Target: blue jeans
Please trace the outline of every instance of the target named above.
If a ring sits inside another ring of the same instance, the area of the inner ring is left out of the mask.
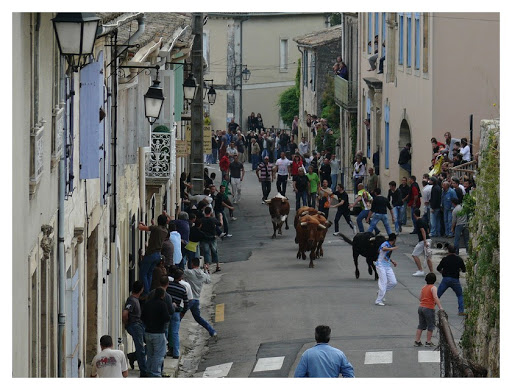
[[[270,156],[268,149],[263,149],[262,153],[261,154],[262,161],[266,156]]]
[[[222,215],[223,225],[223,232],[227,234],[228,234],[229,230],[229,225],[227,217],[226,219],[226,214],[224,209],[222,212],[216,212],[216,217],[219,222],[220,220],[220,215]]]
[[[163,361],[165,357],[166,353],[166,347],[167,341],[164,333],[151,333],[145,332],[145,336],[147,353],[147,365],[148,369],[147,374],[152,377],[162,377],[162,369]]]
[[[152,277],[153,271],[157,264],[159,263],[161,256],[160,252],[155,252],[149,255],[145,255],[142,261],[140,269],[140,278],[143,282],[144,286],[144,294],[149,294],[152,281]]]
[[[260,162],[259,159],[259,155],[257,154],[251,154],[252,170],[256,170]]]
[[[375,229],[377,233],[378,231],[376,227],[376,226],[379,221],[382,221],[386,230],[386,231],[389,236],[392,232],[390,226],[388,222],[387,214],[374,213],[372,216],[369,228],[368,228],[367,232],[371,232]]]
[[[308,193],[307,198],[308,202],[308,206],[314,208],[316,208],[316,201],[317,193],[315,192],[313,193]]]
[[[138,366],[141,373],[146,373],[147,371],[146,357],[146,353],[144,345],[144,326],[142,322],[137,322],[126,325],[126,331],[131,335],[135,345],[135,355],[137,359]]]
[[[395,206],[392,211],[395,219],[395,233],[399,233],[401,229],[404,211],[404,207],[403,205],[401,206]]]
[[[212,151],[212,163],[215,164],[217,163],[218,157],[218,148],[213,148]]]
[[[459,252],[460,238],[462,234],[462,236],[464,240],[464,244],[466,248],[468,248],[469,242],[469,230],[468,230],[466,225],[456,225],[455,227],[454,242],[455,252],[458,256]]]
[[[411,214],[411,218],[413,222],[413,231],[415,232],[417,231],[417,227],[416,220],[414,216],[414,212],[416,209],[416,207],[414,206],[410,206]]]
[[[334,192],[336,189],[336,187],[338,179],[338,174],[331,174],[331,190]]]
[[[409,163],[405,163],[407,164],[400,164],[400,168],[401,167],[405,170],[410,174],[411,174],[411,164]]]
[[[297,210],[301,207],[300,205],[302,199],[302,206],[306,206],[308,205],[307,200],[307,191],[297,191],[296,194],[296,210]]]
[[[180,354],[180,350],[179,331],[181,320],[180,314],[179,312],[175,312],[175,313],[171,315],[170,328],[171,329],[170,336],[170,340],[172,344],[172,355],[175,356],[179,356]]]
[[[431,209],[431,237],[439,237],[441,234],[440,230],[441,228],[440,209]]]
[[[458,301],[458,313],[464,313],[464,308],[462,288],[460,282],[458,278],[447,277],[443,277],[443,278],[438,288],[438,297],[440,298],[447,289],[447,288],[451,288],[455,293],[457,297]]]
[[[205,320],[201,317],[200,312],[200,301],[196,299],[191,299],[193,300],[189,300],[189,308],[195,321],[206,329],[210,335],[211,337],[215,333],[216,333],[213,327]]]
[[[190,263],[192,259],[196,257],[199,258],[199,246],[198,244],[196,252],[193,252],[187,249],[183,249],[183,258],[179,265],[179,268],[183,270],[186,268],[191,268],[190,267]],[[187,263],[189,266],[187,267]]]
[[[445,231],[445,235],[449,237],[453,237],[453,235],[451,232],[452,217],[452,213],[453,209],[452,208],[448,209],[444,208],[443,212]]]
[[[363,222],[362,221],[367,218],[368,214],[369,214],[370,210],[362,210],[359,214],[356,220],[359,231],[360,232],[364,232]],[[375,231],[377,235],[378,233],[379,235],[380,231],[375,225]]]
[[[200,245],[201,253],[202,253],[204,257],[204,262],[209,265],[212,261],[217,264],[218,264],[217,243],[215,238],[211,240],[200,241]]]

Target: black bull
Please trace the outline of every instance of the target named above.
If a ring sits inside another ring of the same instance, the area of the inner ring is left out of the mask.
[[[352,245],[354,262],[356,270],[355,272],[356,278],[359,278],[360,274],[358,267],[358,256],[360,255],[366,258],[366,261],[368,265],[368,271],[371,276],[374,273],[376,281],[378,277],[374,263],[378,257],[378,252],[380,245],[386,241],[385,237],[380,235],[374,236],[373,233],[364,232],[362,233],[357,233],[352,240],[341,233],[340,234],[344,241]]]

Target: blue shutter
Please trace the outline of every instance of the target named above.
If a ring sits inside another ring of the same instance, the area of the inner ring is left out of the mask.
[[[372,13],[368,13],[368,40],[370,43],[370,45],[368,45],[368,54],[371,54],[372,52],[373,43],[372,26]]]
[[[411,54],[412,48],[411,50],[412,44],[412,24],[411,15],[409,12],[407,15],[407,56],[406,61],[407,59],[406,67],[411,67]]]
[[[80,179],[94,179],[100,177],[100,143],[101,133],[100,129],[103,125],[99,120],[99,110],[103,103],[103,86],[100,62],[93,62],[83,68],[80,74],[80,175]]]
[[[379,14],[380,13],[376,12],[374,14],[375,31],[375,35],[378,35],[379,33]],[[379,41],[382,42],[382,37],[379,37]],[[378,48],[374,47],[374,50]]]
[[[399,64],[402,65],[403,65],[403,43],[404,45],[403,39],[404,19],[403,14],[400,14],[399,17]]]
[[[415,69],[419,69],[420,67],[420,35],[421,37],[420,30],[420,15],[419,13],[415,13]]]

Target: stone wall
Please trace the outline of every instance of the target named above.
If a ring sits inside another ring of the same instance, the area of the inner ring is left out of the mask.
[[[473,214],[470,224],[471,240],[470,245],[470,255],[466,264],[467,268],[467,288],[464,294],[464,298],[467,314],[463,336],[461,341],[465,358],[488,369],[488,377],[500,377],[500,325],[499,321],[500,313],[499,301],[500,291],[499,279],[500,275],[500,255],[499,240],[500,232],[499,219],[500,215],[499,176],[500,169],[499,160],[500,139],[499,134],[499,120],[481,122],[481,153],[479,157],[479,167],[476,180],[477,188],[474,192],[471,204],[469,208]]]

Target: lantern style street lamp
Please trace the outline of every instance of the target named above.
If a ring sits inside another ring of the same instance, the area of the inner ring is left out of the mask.
[[[241,71],[242,75],[243,81],[247,82],[249,79],[251,75],[251,72],[248,68],[247,70],[247,65],[243,65],[246,67]]]
[[[208,97],[208,101],[210,105],[213,105],[215,103],[216,97],[216,92],[212,85],[208,91],[207,95]]]
[[[65,56],[69,65],[74,72],[85,65],[88,57],[93,54],[94,45],[96,38],[96,34],[100,18],[93,13],[59,13],[52,20],[57,41],[61,55]]]
[[[153,125],[158,118],[159,118],[165,97],[163,95],[163,91],[159,84],[158,75],[153,84],[148,90],[146,94],[144,95],[145,115],[151,125]]]
[[[192,73],[189,73],[188,78],[184,81],[183,85],[184,95],[184,99],[188,101],[187,102],[191,103],[194,99],[198,88],[196,81]]]

